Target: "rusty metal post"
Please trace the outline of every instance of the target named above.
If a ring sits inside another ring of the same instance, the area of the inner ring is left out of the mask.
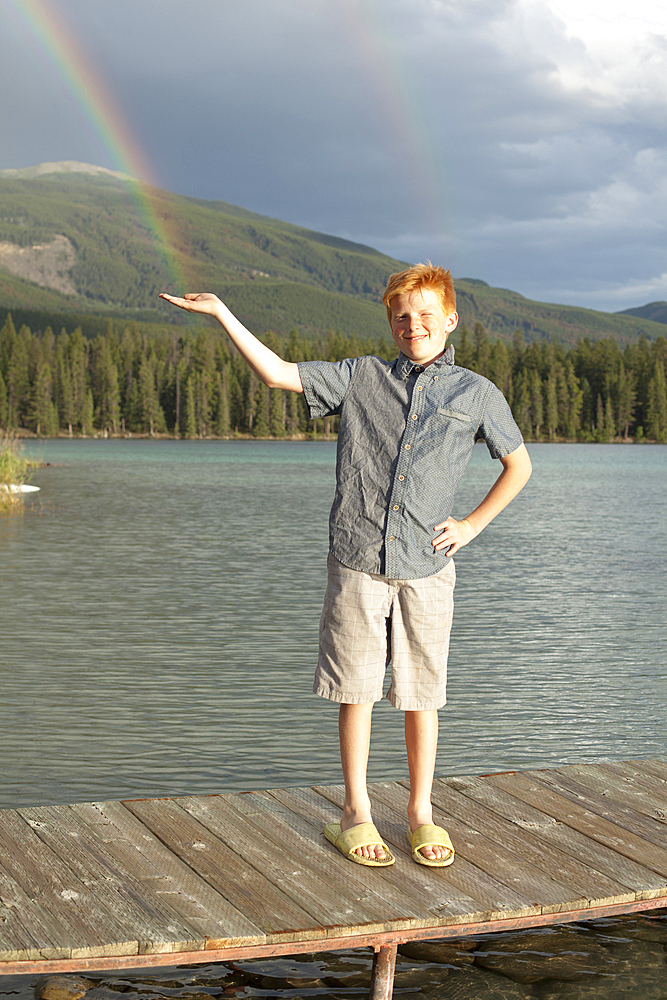
[[[370,992],[370,1000],[391,1000],[393,993],[393,987],[397,950],[397,944],[378,948],[375,952],[373,962]]]

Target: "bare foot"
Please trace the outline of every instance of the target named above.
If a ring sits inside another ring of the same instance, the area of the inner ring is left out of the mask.
[[[365,823],[373,823],[369,805],[368,809],[360,810],[354,810],[345,808],[340,822],[341,831],[345,831],[355,826]],[[366,845],[356,849],[355,853],[359,856],[374,860],[384,860],[387,855],[381,843]]]

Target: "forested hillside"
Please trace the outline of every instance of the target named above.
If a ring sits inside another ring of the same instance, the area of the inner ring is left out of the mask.
[[[189,288],[216,290],[241,318],[260,333],[270,329],[285,334],[295,327],[314,336],[334,326],[378,337],[387,319],[379,303],[389,274],[405,265],[368,247],[264,217],[223,202],[205,202],[154,189],[149,192],[150,209],[160,229],[169,235],[175,267]],[[171,271],[158,242],[126,184],[114,176],[73,172],[33,176],[0,175],[0,272],[0,303],[10,308],[61,311],[105,311],[151,310],[155,319],[172,322],[175,312],[159,302],[158,293],[172,287]]]
[[[85,335],[97,336],[101,316],[165,324],[184,324],[188,320],[160,302],[158,292],[172,288],[169,268],[155,235],[155,225],[168,235],[176,266],[190,290],[210,290],[220,294],[244,323],[256,333],[288,336],[294,328],[304,337],[320,339],[331,329],[366,340],[386,335],[386,316],[380,301],[388,275],[406,265],[371,248],[265,217],[221,201],[207,202],[153,189],[147,192],[152,224],[125,179],[82,164],[51,164],[46,169],[66,168],[53,173],[32,169],[0,172],[0,323],[9,309],[35,330],[59,329],[68,313],[74,314]],[[650,342],[665,334],[663,326],[646,315],[613,314],[531,301],[515,292],[491,287],[479,279],[456,279],[460,320],[471,328],[478,322],[509,345],[518,329],[528,343],[546,338],[574,347],[581,338],[613,338],[623,345],[636,343],[643,334]]]
[[[663,301],[654,301],[643,306],[626,309],[618,313],[618,315],[627,315],[637,317],[664,324],[667,324],[667,302]]]
[[[130,324],[120,335],[112,329],[88,341],[79,329],[55,333],[49,328],[38,334],[25,325],[17,332],[10,317],[0,329],[0,427],[11,430],[23,429],[41,435],[172,435],[189,438],[246,436],[283,438],[335,433],[337,418],[308,422],[303,396],[264,387],[218,328],[185,329],[171,328],[151,337]],[[644,339],[622,350],[614,339],[582,340],[573,349],[545,340],[527,345],[519,333],[509,346],[502,340],[491,341],[480,323],[472,333],[463,328],[455,361],[492,379],[505,394],[526,439],[538,441],[575,441],[650,440],[667,443],[667,340],[663,337],[650,344]],[[264,341],[289,361],[323,358],[334,361],[370,352],[389,358],[396,352],[392,341],[365,341],[332,332],[320,341],[304,339],[295,331],[286,339],[269,334]]]

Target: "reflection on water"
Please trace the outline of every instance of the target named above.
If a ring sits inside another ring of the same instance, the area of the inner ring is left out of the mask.
[[[50,463],[33,478],[42,491],[27,500],[25,516],[0,516],[0,624],[3,639],[0,679],[0,748],[3,764],[0,807],[338,782],[336,707],[311,695],[327,546],[327,518],[333,490],[335,445],[330,443],[87,441],[29,442],[29,451]],[[442,711],[438,773],[468,774],[599,760],[667,755],[664,670],[667,530],[663,509],[667,448],[659,446],[531,446],[535,474],[524,493],[457,558],[456,614],[450,659],[449,705]],[[404,977],[402,991],[436,998],[483,997],[665,997],[645,978],[664,962],[664,936],[650,946],[620,920],[589,932],[608,936],[604,948],[632,951],[625,973],[597,973],[594,982],[517,984],[494,971],[479,968],[475,983],[431,970],[418,987]],[[98,996],[122,989],[148,997],[162,996],[366,994],[348,975],[355,964],[367,974],[368,961],[356,953],[336,962],[329,956],[296,959],[300,984],[287,983],[287,959],[275,965],[272,984],[241,970],[215,968],[152,974],[138,973],[134,980],[96,977]],[[400,712],[378,705],[370,770],[371,781],[406,777]],[[499,470],[480,445],[465,478],[455,513],[462,517],[480,499]],[[21,976],[11,981],[26,999],[32,986]],[[400,971],[414,967],[403,957]]]

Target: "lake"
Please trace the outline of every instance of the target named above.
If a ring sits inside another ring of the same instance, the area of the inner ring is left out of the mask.
[[[337,706],[312,696],[318,622],[326,580],[327,520],[334,487],[334,442],[79,440],[27,441],[26,453],[47,463],[32,479],[41,491],[26,499],[25,514],[0,516],[0,619],[3,669],[0,673],[0,747],[3,765],[0,807],[145,796],[177,795],[338,782]],[[459,553],[447,707],[441,711],[441,735],[436,773],[453,775],[667,755],[665,643],[667,628],[666,523],[667,446],[531,445],[534,474],[526,489],[472,544]],[[384,702],[377,706],[368,780],[396,780],[407,775],[401,715]],[[463,517],[481,499],[500,469],[477,445],[453,514]]]

